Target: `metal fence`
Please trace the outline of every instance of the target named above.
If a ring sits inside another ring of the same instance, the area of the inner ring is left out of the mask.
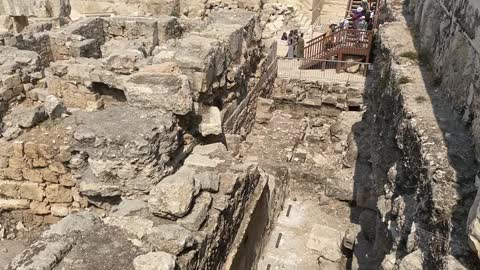
[[[278,67],[277,76],[278,78],[307,80],[316,81],[323,81],[333,83],[365,83],[366,76],[368,71],[371,66],[367,63],[348,61],[343,61],[319,59],[310,59],[288,58],[278,57]],[[304,66],[310,67],[305,70]],[[313,65],[312,62],[316,62]]]

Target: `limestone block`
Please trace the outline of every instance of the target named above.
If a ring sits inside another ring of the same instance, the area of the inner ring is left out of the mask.
[[[0,199],[0,209],[5,210],[24,209],[28,209],[29,207],[30,202],[29,200],[21,199]]]
[[[34,159],[38,159],[39,155],[38,154],[38,148],[36,144],[32,142],[26,142],[24,146],[24,153],[26,157],[33,160]]]
[[[144,54],[139,50],[135,50],[129,49],[131,50],[116,51],[111,53],[105,58],[102,61],[103,66],[107,69],[121,74],[130,74],[137,70],[136,63],[140,60],[144,58]]]
[[[18,158],[22,158],[24,154],[24,143],[20,141],[16,141],[12,144],[13,156],[13,157]]]
[[[139,71],[130,78],[125,86],[127,98],[130,104],[144,108],[162,108],[177,115],[185,115],[193,110],[193,95],[187,77],[183,75],[178,76],[165,74],[158,74]]]
[[[170,253],[176,255],[180,253],[187,248],[192,247],[195,243],[192,233],[188,230],[179,225],[175,224],[168,224],[155,227],[154,226],[146,237],[147,242],[151,245],[154,250],[162,251]]]
[[[80,183],[80,187],[79,189],[81,194],[88,196],[97,196],[108,197],[117,196],[121,195],[121,191],[120,186],[113,184],[97,182],[93,182],[83,181]]]
[[[195,200],[195,204],[190,213],[186,216],[182,218],[177,220],[177,223],[181,225],[191,231],[198,231],[207,218],[208,216],[208,212],[210,208],[212,201],[212,196],[208,193],[204,193]]]
[[[257,102],[256,121],[259,123],[264,123],[268,122],[271,118],[273,114],[272,113],[274,109],[274,101],[270,99],[258,98]]]
[[[199,125],[199,130],[202,135],[202,136],[215,135],[219,135],[223,133],[222,122],[222,117],[220,111],[217,107],[209,107],[205,109],[200,109],[201,121]]]
[[[51,207],[51,211],[52,215],[59,217],[64,217],[68,215],[70,210],[68,206],[69,205],[63,204],[52,204]]]
[[[15,124],[23,128],[30,128],[47,119],[47,115],[43,106],[25,107],[20,105],[14,108],[14,109],[9,117],[13,120]]]
[[[174,270],[176,265],[175,256],[168,253],[162,252],[151,252],[144,255],[139,256],[134,259],[133,263],[135,270]]]
[[[53,183],[57,183],[59,182],[58,178],[58,174],[48,168],[44,168],[41,170],[42,174],[42,178],[47,182]]]
[[[196,182],[200,186],[202,191],[206,191],[213,192],[213,193],[218,192],[219,188],[219,177],[217,173],[213,171],[202,171],[204,172],[199,172],[194,175],[194,178]]]
[[[13,140],[17,138],[21,135],[22,131],[20,128],[16,127],[8,127],[2,134],[2,136],[8,141],[9,141]]]
[[[0,181],[0,195],[1,195],[12,198],[17,198],[19,191],[18,191],[20,187],[21,183],[22,182],[12,181]]]
[[[191,210],[195,189],[195,185],[193,176],[195,172],[191,168],[183,167],[173,175],[167,177],[160,181],[151,191],[148,201],[148,205],[152,213],[163,217],[172,218],[177,218],[185,216]]]
[[[47,201],[51,202],[60,203],[68,203],[73,201],[73,199],[72,194],[70,189],[65,188],[58,184],[51,184],[46,187],[46,193]]]
[[[12,16],[20,16],[47,17],[55,18],[62,17],[69,17],[71,9],[69,0],[2,0],[4,9],[6,14]]]
[[[45,108],[46,112],[51,119],[54,119],[59,118],[64,114],[66,113],[66,108],[65,108],[62,100],[52,95],[50,95],[46,97],[45,102]]]
[[[204,155],[202,156],[207,156],[214,153],[219,153],[227,151],[227,150],[224,144],[220,143],[212,143],[214,144],[201,145],[197,145],[192,152],[193,154]]]
[[[45,193],[42,187],[37,183],[35,183],[25,182],[21,184],[18,193],[19,191],[19,197],[24,199],[28,199],[36,201],[43,201],[43,199],[45,195]]]
[[[44,202],[32,201],[30,204],[30,208],[32,213],[40,215],[44,215],[49,214],[51,213],[50,208],[51,207]]]

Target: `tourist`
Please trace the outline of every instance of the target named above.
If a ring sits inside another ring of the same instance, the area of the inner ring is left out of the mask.
[[[298,30],[294,29],[296,30],[293,30],[293,48],[294,58],[297,57],[297,53],[298,37],[299,39],[298,34]]]
[[[348,18],[344,19],[340,24],[340,28],[343,29],[348,29],[350,25],[349,17],[350,18],[349,16]]]
[[[281,39],[283,41],[287,41],[288,40],[288,36],[286,32],[283,32]]]
[[[293,31],[290,31],[289,35],[288,36],[287,42],[288,46],[287,58],[293,58],[294,56],[294,48]]]
[[[334,24],[330,24],[325,34],[326,41],[325,44],[327,50],[332,49],[330,48],[334,47],[334,39],[333,34],[336,27],[336,25]]]
[[[370,6],[368,2],[368,0],[362,0],[361,5],[361,6],[363,9],[364,14],[363,15],[367,14],[365,13],[369,11],[370,11]]]
[[[305,42],[303,37],[304,35],[302,32],[298,38],[296,49],[296,57],[299,58],[304,58],[304,52]]]
[[[353,20],[353,27],[354,29],[358,29],[358,24],[360,21],[360,19],[363,15],[363,9],[362,7],[358,7],[357,9],[353,11],[351,16]]]
[[[365,40],[366,36],[366,32],[368,27],[367,21],[366,23],[365,18],[366,17],[362,16],[358,24],[358,29],[361,30],[361,31],[358,36],[359,41],[362,42],[367,40]]]

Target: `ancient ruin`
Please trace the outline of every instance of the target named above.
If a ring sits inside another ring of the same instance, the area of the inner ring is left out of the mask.
[[[0,268],[7,270],[185,270],[189,269],[260,270],[341,270],[480,269],[480,177],[477,163],[480,159],[478,107],[480,60],[480,6],[476,0],[300,0],[0,0]],[[282,34],[294,29],[305,35],[305,52],[288,59],[293,39],[281,40]],[[362,6],[369,12],[369,28],[360,29],[352,16]]]

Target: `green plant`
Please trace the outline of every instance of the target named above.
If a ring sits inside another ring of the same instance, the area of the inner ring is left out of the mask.
[[[422,96],[417,96],[415,99],[416,102],[418,103],[422,103],[428,101],[428,99],[426,97]]]
[[[413,82],[411,81],[413,80],[409,77],[407,76],[403,76],[399,78],[398,81],[399,84],[405,84]]]
[[[423,51],[422,49],[418,55],[418,58],[421,64],[422,64],[426,65],[430,67],[431,63],[432,63],[431,59],[431,55],[428,51],[424,49]]]
[[[416,52],[412,51],[406,51],[408,52],[404,52],[400,54],[400,57],[409,58],[407,59],[416,60],[418,59],[418,56]]]

